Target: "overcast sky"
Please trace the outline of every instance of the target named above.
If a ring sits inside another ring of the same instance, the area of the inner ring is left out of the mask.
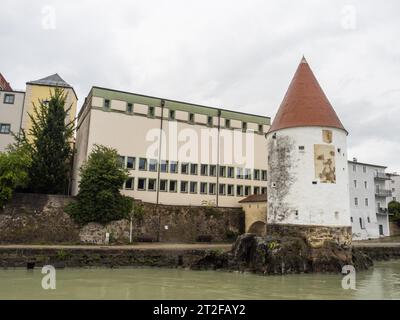
[[[92,85],[128,91],[274,117],[302,55],[305,55],[322,87],[349,133],[349,158],[357,157],[359,161],[388,165],[388,171],[400,171],[400,0],[324,1],[221,1],[190,0],[138,1],[35,1],[1,0],[0,34],[1,48],[0,71],[15,89],[24,89],[27,81],[38,79],[57,72],[76,89],[79,99],[79,108]]]

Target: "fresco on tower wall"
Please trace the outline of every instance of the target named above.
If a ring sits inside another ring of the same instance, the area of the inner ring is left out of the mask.
[[[336,183],[336,178],[335,155],[335,150],[333,145],[315,144],[314,147],[314,158],[315,174],[315,178],[318,179],[322,183]]]

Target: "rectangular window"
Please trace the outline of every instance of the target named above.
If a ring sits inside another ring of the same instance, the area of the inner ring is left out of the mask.
[[[180,184],[180,192],[183,193],[188,193],[188,182],[186,181],[181,181]]]
[[[242,122],[242,130],[246,131],[247,129],[247,123],[246,122]]]
[[[353,183],[354,183],[354,187],[357,188],[357,180],[354,180]]]
[[[150,159],[149,162],[149,171],[154,172],[158,171],[157,170],[157,165],[158,161],[155,159]]]
[[[267,181],[267,170],[262,170],[261,173],[261,178],[263,181]]]
[[[263,133],[263,125],[259,124],[258,127],[258,131],[259,133]]]
[[[156,179],[148,179],[148,190],[151,191],[155,191],[156,189]]]
[[[250,180],[251,180],[251,169],[245,169],[245,179]]]
[[[258,195],[260,192],[260,187],[254,187],[253,191],[253,195],[254,194]]]
[[[356,166],[357,165],[353,164],[353,172],[356,172]]]
[[[148,109],[148,116],[150,117],[154,117],[155,113],[155,108],[151,106],[149,106]]]
[[[226,177],[226,166],[219,166],[219,176],[222,177]]]
[[[209,183],[209,194],[214,195],[216,194],[216,184],[214,183]]]
[[[4,124],[0,124],[0,133],[3,134],[10,134],[11,130],[11,126],[10,124],[6,124],[2,123]]]
[[[225,119],[225,126],[226,128],[230,128],[230,119]]]
[[[169,164],[168,160],[161,160],[160,167],[160,172],[168,172],[168,162]]]
[[[188,121],[191,123],[194,123],[194,114],[193,113],[189,113]]]
[[[190,182],[190,193],[195,194],[197,194],[197,187],[198,183],[196,182]]]
[[[356,198],[358,197],[354,198],[354,203],[357,207],[358,205],[358,198]]]
[[[245,186],[244,191],[245,196],[249,196],[251,193],[251,186]]]
[[[239,185],[237,185],[236,188],[236,196],[243,196],[243,186]]]
[[[350,220],[352,224],[353,222],[353,217],[350,217]]]
[[[363,173],[366,173],[366,166],[364,164],[363,169]]]
[[[261,194],[267,194],[267,187],[262,187],[261,192]]]
[[[175,120],[175,110],[169,110],[169,119],[171,120]]]
[[[369,206],[369,199],[367,198],[365,198],[365,206]]]
[[[213,124],[213,117],[212,116],[208,116],[207,119],[207,124],[208,126],[212,126]]]
[[[216,165],[210,165],[210,176],[215,177],[216,175]]]
[[[208,174],[208,165],[204,164],[201,164],[201,175],[203,176],[207,176]]]
[[[132,177],[130,178],[128,178],[125,182],[125,189],[130,190],[134,189],[134,178]]]
[[[370,223],[370,217],[368,216],[367,218],[367,222]]]
[[[201,182],[200,185],[200,193],[203,194],[207,194],[207,183],[203,182]]]
[[[121,168],[125,168],[125,156],[118,156],[118,164]]]
[[[366,190],[368,187],[367,181],[364,181],[364,186]]]
[[[187,163],[182,163],[181,166],[181,174],[188,174],[189,172],[189,164]]]
[[[236,178],[238,179],[242,179],[243,177],[243,169],[238,167],[237,170]]]
[[[110,107],[110,100],[106,99],[104,101],[104,108],[109,109]]]
[[[234,178],[234,167],[228,167],[228,171],[227,174],[228,178]]]
[[[146,169],[147,171],[147,159],[145,158],[140,158],[139,161],[139,170],[145,171]]]
[[[160,186],[159,190],[163,192],[166,192],[167,190],[168,180],[161,179],[160,182]]]
[[[260,180],[260,170],[258,169],[254,169],[254,180]]]
[[[135,169],[135,157],[129,157],[128,155],[127,160],[126,168],[127,167],[129,169]]]
[[[226,193],[226,185],[224,184],[219,184],[219,194],[221,195],[225,195]]]
[[[132,103],[128,103],[127,105],[127,109],[125,110],[129,113],[132,113],[133,111],[133,104]]]
[[[234,185],[230,184],[228,184],[227,187],[227,195],[230,196],[234,196]]]
[[[190,171],[191,175],[197,175],[198,173],[198,166],[197,164],[193,164],[193,162],[190,166]]]
[[[170,172],[173,173],[178,173],[178,162],[175,161],[171,161],[170,164]]]
[[[175,180],[170,180],[169,185],[169,191],[172,192],[177,192],[177,181]]]
[[[139,178],[138,181],[138,190],[146,190],[146,178]]]
[[[13,94],[5,94],[4,97],[4,101],[3,99],[4,104],[14,104],[15,99],[15,95]]]

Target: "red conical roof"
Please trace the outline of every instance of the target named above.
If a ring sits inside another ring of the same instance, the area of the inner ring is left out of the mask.
[[[341,129],[346,131],[333,108],[322,90],[309,65],[304,56],[299,65],[285,96],[274,119],[269,131],[270,132],[286,128],[312,126],[331,127]]]

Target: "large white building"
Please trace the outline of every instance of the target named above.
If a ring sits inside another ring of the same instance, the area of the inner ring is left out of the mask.
[[[372,239],[390,235],[389,225],[388,202],[390,202],[392,195],[392,191],[387,186],[390,181],[389,177],[385,172],[386,167],[382,166],[358,162],[355,158],[353,161],[349,161],[349,174],[350,194],[351,216],[353,239],[357,240]]]
[[[259,116],[165,99],[97,87],[93,87],[78,115],[73,185],[72,194],[77,194],[79,186],[79,168],[87,158],[95,144],[103,145],[115,148],[121,157],[122,164],[129,170],[129,177],[122,189],[123,193],[146,202],[177,205],[202,205],[206,204],[224,207],[240,207],[239,201],[252,194],[266,193],[267,167],[267,157],[265,133],[269,130],[270,122],[269,117]]]

